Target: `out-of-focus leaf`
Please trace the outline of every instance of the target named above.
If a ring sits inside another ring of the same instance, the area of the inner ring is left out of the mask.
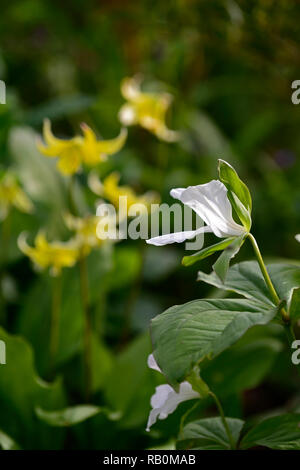
[[[105,391],[106,400],[113,409],[120,411],[123,417],[119,426],[129,428],[145,424],[147,417],[147,411],[150,405],[150,398],[157,384],[156,375],[152,373],[147,364],[147,359],[151,351],[150,339],[148,334],[144,334],[139,337],[123,352],[119,356],[116,361],[116,364],[107,380]]]
[[[3,450],[17,450],[21,449],[19,447],[14,440],[7,435],[7,434],[0,430],[0,448]]]
[[[177,449],[202,450],[229,450],[231,447],[225,428],[220,417],[216,417],[212,418],[207,418],[188,423],[183,429],[179,436],[177,444]],[[237,444],[240,434],[244,424],[244,421],[238,419],[226,418],[227,423],[233,438],[235,445]]]
[[[152,321],[152,337],[155,357],[159,366],[170,382],[175,386],[182,382],[195,364],[200,362],[207,357],[214,357],[237,341],[248,329],[255,325],[264,325],[273,319],[277,312],[277,308],[249,300],[221,299],[215,300],[205,299],[192,301],[182,305],[171,307]]]
[[[277,416],[264,420],[252,428],[243,438],[241,444],[241,449],[247,449],[256,446],[265,446],[273,449],[282,450],[300,450],[300,414],[282,414],[284,415]]]
[[[238,344],[225,351],[217,357],[212,360],[207,362],[201,369],[201,374],[204,380],[208,383],[210,387],[219,397],[228,396],[244,390],[253,388],[260,384],[273,365],[276,358],[282,349],[282,343],[276,339],[270,338],[261,338],[263,339],[252,340],[245,344]]]
[[[57,119],[68,116],[71,116],[72,114],[79,113],[87,109],[93,103],[95,98],[90,96],[82,95],[76,95],[68,97],[59,97],[59,99],[52,100],[51,102],[46,103],[27,112],[24,117],[24,121],[30,125],[41,125],[46,116],[49,120]]]
[[[22,338],[10,335],[0,328],[0,339],[5,342],[6,348],[6,364],[1,366],[0,381],[0,405],[1,409],[0,420],[0,428],[14,440],[24,449],[31,449],[60,448],[62,444],[63,433],[54,433],[44,424],[36,420],[34,413],[35,407],[40,407],[48,410],[61,408],[65,406],[65,400],[61,382],[60,381],[50,384],[43,382],[36,374],[34,364],[34,359],[31,347]]]
[[[40,420],[44,422],[50,426],[59,427],[66,427],[75,425],[84,421],[101,412],[101,408],[97,406],[89,405],[78,405],[71,407],[60,410],[54,411],[50,411],[44,410],[38,406],[36,409],[36,413]]]

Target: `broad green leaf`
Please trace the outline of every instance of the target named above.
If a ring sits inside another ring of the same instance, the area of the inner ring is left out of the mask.
[[[264,420],[252,428],[243,438],[241,444],[241,449],[247,449],[256,446],[265,446],[273,449],[284,450],[300,450],[300,414],[284,414]]]
[[[39,418],[50,426],[61,427],[73,426],[86,420],[94,416],[102,411],[100,407],[91,405],[79,405],[55,411],[48,411],[43,409],[39,407],[36,408],[36,413]]]
[[[198,280],[203,281],[216,287],[228,291],[232,291],[241,295],[249,299],[255,299],[271,305],[273,304],[272,299],[264,280],[257,261],[247,261],[236,264],[229,269],[225,282],[223,283],[213,271],[210,275],[198,271]],[[291,289],[300,286],[300,267],[298,263],[292,264],[280,263],[267,264],[267,268],[276,291],[281,299],[289,300]]]
[[[219,158],[218,164],[219,178],[221,182],[225,185],[228,190],[236,194],[236,195],[241,202],[245,208],[251,212],[252,205],[252,201],[251,196],[249,190],[243,181],[239,177],[235,170],[230,164],[223,160]]]
[[[0,405],[1,409],[0,418],[0,429],[14,440],[24,449],[30,449],[33,445],[35,449],[57,448],[61,447],[63,438],[63,431],[54,433],[43,423],[37,420],[34,410],[37,406],[47,410],[64,408],[65,404],[65,397],[62,388],[61,380],[51,384],[45,382],[36,374],[32,349],[24,339],[11,335],[0,329],[0,339],[5,342],[6,348],[6,365],[0,365]]]
[[[207,418],[188,423],[183,429],[179,436],[177,444],[177,449],[200,450],[230,450],[230,443],[223,424],[220,417],[214,417],[212,418]],[[240,434],[244,424],[244,421],[238,419],[226,418],[227,423],[235,443],[237,444]]]
[[[293,323],[297,322],[300,318],[300,287],[293,289],[291,295],[289,303],[289,313],[292,323]]]
[[[5,433],[4,432],[0,430],[0,449],[5,450],[17,450],[21,449],[19,447],[14,440]]]
[[[235,237],[232,237],[225,239],[215,244],[205,248],[197,252],[192,255],[183,257],[182,262],[183,266],[189,266],[193,264],[198,261],[202,260],[218,251],[221,251],[228,247],[235,239]]]
[[[170,382],[174,386],[184,380],[194,366],[207,357],[212,358],[227,348],[235,342],[252,326],[265,324],[273,319],[277,311],[275,307],[244,299],[215,299],[203,299],[172,307],[152,320],[152,337],[154,348],[154,355],[159,366]]]
[[[225,249],[214,264],[213,269],[220,279],[224,282],[228,271],[231,259],[238,253],[244,241],[245,234],[235,238],[233,242],[225,248]]]

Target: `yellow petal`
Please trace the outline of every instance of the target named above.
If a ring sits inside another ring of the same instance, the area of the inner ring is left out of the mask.
[[[122,128],[119,135],[115,138],[110,140],[97,141],[97,148],[99,152],[105,154],[110,155],[116,153],[124,146],[127,136],[127,130],[126,128]]]
[[[67,140],[59,139],[54,136],[51,129],[51,124],[49,119],[44,119],[43,134],[46,146],[40,142],[37,143],[37,147],[40,152],[46,156],[53,157],[60,157],[63,152],[74,146],[78,146],[79,147],[82,143],[82,138],[77,136]]]
[[[75,173],[79,170],[81,163],[82,156],[82,152],[80,150],[77,146],[72,146],[74,147],[70,147],[63,152],[60,157],[58,161],[57,166],[61,173],[65,175],[70,175]]]

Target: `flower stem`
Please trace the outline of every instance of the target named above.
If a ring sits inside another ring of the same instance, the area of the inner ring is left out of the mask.
[[[61,296],[61,275],[60,275],[53,278],[52,295],[51,325],[50,330],[50,370],[49,374],[52,379],[54,376],[55,364],[55,360],[57,353],[59,341],[59,326],[60,318]]]
[[[209,394],[214,400],[218,409],[223,424],[227,435],[229,440],[231,450],[235,450],[236,449],[236,445],[233,438],[232,434],[230,430],[226,419],[224,413],[221,403],[216,395],[211,391],[210,390]]]
[[[87,403],[90,398],[91,389],[92,381],[92,328],[90,310],[89,292],[88,279],[88,274],[87,267],[86,256],[82,254],[79,260],[80,278],[80,286],[81,296],[84,318],[84,350],[83,357],[84,361],[85,391],[85,399]]]
[[[279,297],[275,289],[267,270],[257,243],[253,235],[249,233],[248,236],[251,242],[258,262],[263,276],[271,295],[273,300],[276,305],[279,305],[280,301]],[[289,316],[285,309],[281,307],[281,315],[284,322],[285,323],[289,323]]]

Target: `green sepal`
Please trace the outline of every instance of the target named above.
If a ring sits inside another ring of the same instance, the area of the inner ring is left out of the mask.
[[[193,264],[198,261],[202,260],[218,251],[222,251],[234,241],[236,237],[229,237],[217,243],[203,249],[189,256],[185,256],[182,260],[182,264],[185,266],[189,266]]]

